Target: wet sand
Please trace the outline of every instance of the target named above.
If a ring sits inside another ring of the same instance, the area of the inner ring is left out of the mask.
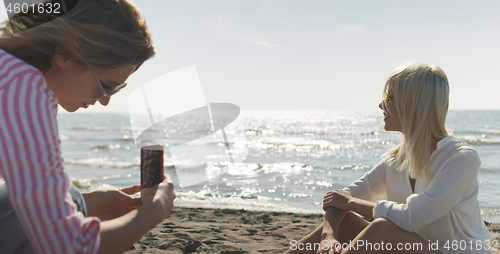
[[[302,214],[224,209],[190,208],[176,207],[173,211],[172,215],[149,232],[126,253],[202,253],[240,254],[251,253],[282,253],[291,246],[289,241],[298,240],[320,225],[324,216],[320,214]],[[492,224],[488,226],[493,238],[500,242],[500,224]],[[500,254],[500,251],[494,251],[495,254]]]

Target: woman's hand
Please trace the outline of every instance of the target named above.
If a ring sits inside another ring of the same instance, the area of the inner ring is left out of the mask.
[[[173,208],[173,200],[175,199],[175,195],[173,191],[174,185],[169,175],[164,175],[163,181],[159,184],[153,187],[149,188],[143,188],[141,192],[141,200],[143,205],[150,203],[157,203],[161,205],[163,209],[161,209],[165,212],[163,218],[169,217]]]
[[[328,207],[335,207],[341,210],[347,211],[351,209],[349,209],[349,204],[350,202],[353,198],[351,194],[343,190],[338,189],[340,190],[329,191],[325,197],[324,196],[323,209],[325,212]]]
[[[82,194],[85,200],[87,209],[88,216],[94,216],[99,218],[103,220],[108,220],[116,218],[121,216],[135,209],[141,205],[141,199],[135,199],[129,195],[139,192],[141,190],[140,185],[136,185],[117,190],[101,190]]]
[[[169,176],[165,175],[163,181],[159,184],[151,188],[144,188],[141,190],[139,186],[135,187],[134,192],[141,191],[141,197],[138,201],[138,205],[142,202],[141,206],[122,216],[112,220],[102,222],[100,234],[101,241],[99,253],[122,253],[128,249],[134,243],[138,241],[145,233],[149,231],[159,223],[169,216],[173,207],[173,201],[175,197],[173,190],[174,186]]]

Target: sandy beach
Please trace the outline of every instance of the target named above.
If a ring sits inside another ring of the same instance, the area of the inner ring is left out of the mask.
[[[202,253],[241,254],[250,253],[282,253],[291,246],[290,241],[299,239],[310,232],[322,222],[323,214],[300,214],[277,212],[267,212],[240,210],[224,209],[190,208],[176,207],[171,216],[151,230],[126,253]],[[492,238],[500,242],[500,224],[490,224],[488,228],[492,234]],[[500,254],[500,251],[494,251],[493,254]]]

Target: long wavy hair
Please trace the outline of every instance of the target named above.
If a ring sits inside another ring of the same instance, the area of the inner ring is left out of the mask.
[[[449,103],[449,86],[447,77],[443,70],[437,66],[418,63],[410,63],[397,68],[388,78],[384,88],[384,92],[390,89],[394,98],[392,102],[396,106],[401,124],[403,136],[402,142],[396,147],[385,154],[388,158],[388,163],[399,171],[405,170],[409,170],[411,178],[421,178],[424,176],[431,180],[430,163],[432,137],[433,139],[438,140],[448,136],[445,126],[445,122]]]
[[[26,13],[20,12],[4,22],[1,28],[0,48],[19,58],[43,72],[50,69],[52,58],[56,52],[61,52],[82,65],[89,64],[93,67],[103,70],[116,68],[127,64],[140,65],[155,54],[151,37],[144,19],[139,10],[130,2],[126,0],[66,0],[67,13],[62,14],[38,13],[33,14],[31,10]],[[61,2],[52,0],[40,4]]]

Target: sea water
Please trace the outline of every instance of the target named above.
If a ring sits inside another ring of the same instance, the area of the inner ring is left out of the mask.
[[[383,154],[401,141],[401,135],[396,132],[386,132],[383,128],[383,116],[381,111],[367,112],[327,111],[242,111],[235,125],[225,131],[230,135],[239,135],[239,139],[229,140],[229,145],[244,151],[242,159],[230,164],[226,161],[217,162],[218,155],[208,156],[200,152],[212,147],[225,147],[224,141],[193,142],[182,150],[183,162],[166,159],[165,172],[170,174],[176,184],[176,205],[183,206],[224,208],[311,213],[320,213],[324,195],[331,190],[342,188],[360,177],[380,161]],[[76,185],[85,192],[102,188],[116,188],[140,183],[140,147],[136,145],[128,114],[74,114],[60,113],[58,117],[61,143],[65,169]],[[472,145],[479,153],[482,161],[478,177],[480,187],[479,198],[483,219],[500,223],[500,111],[450,111],[447,118],[446,127],[456,137]],[[204,165],[205,179],[183,184],[176,171],[182,168],[180,164],[187,165],[194,162],[188,158],[201,157],[210,157]]]

